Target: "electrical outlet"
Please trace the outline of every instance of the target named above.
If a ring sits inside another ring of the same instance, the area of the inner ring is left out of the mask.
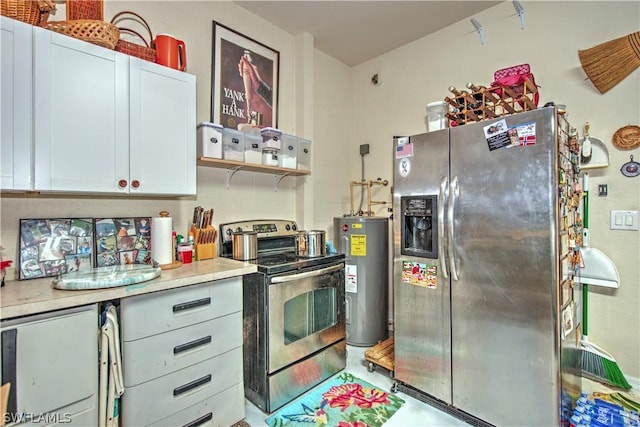
[[[360,147],[360,154],[362,155],[369,154],[369,144],[361,144]]]

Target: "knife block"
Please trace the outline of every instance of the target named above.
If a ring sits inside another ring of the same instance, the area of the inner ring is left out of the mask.
[[[198,260],[214,259],[217,255],[215,240],[216,236],[215,228],[212,226],[208,226],[204,228],[197,228],[192,225],[191,230],[194,236],[194,241],[196,253],[195,259]],[[210,234],[211,240],[212,241],[202,242],[205,236]]]

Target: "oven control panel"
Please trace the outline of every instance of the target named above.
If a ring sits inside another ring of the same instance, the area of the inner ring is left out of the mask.
[[[250,220],[248,221],[241,221],[223,224],[220,224],[220,236],[222,243],[231,242],[232,238],[234,232],[253,231],[258,233],[258,239],[268,237],[283,237],[296,235],[299,230],[295,221],[287,220]]]

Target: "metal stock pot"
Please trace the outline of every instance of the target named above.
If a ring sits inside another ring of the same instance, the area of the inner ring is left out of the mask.
[[[233,233],[232,243],[233,259],[238,260],[251,260],[257,258],[258,243],[257,240],[257,232],[253,231],[242,231]]]
[[[298,232],[297,239],[297,254],[301,257],[318,257],[326,255],[326,232],[321,230],[302,230]]]

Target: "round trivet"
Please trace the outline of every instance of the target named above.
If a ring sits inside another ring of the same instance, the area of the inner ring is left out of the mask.
[[[619,129],[613,134],[612,141],[613,145],[618,148],[627,150],[635,148],[640,146],[640,126],[636,125],[628,125]]]

